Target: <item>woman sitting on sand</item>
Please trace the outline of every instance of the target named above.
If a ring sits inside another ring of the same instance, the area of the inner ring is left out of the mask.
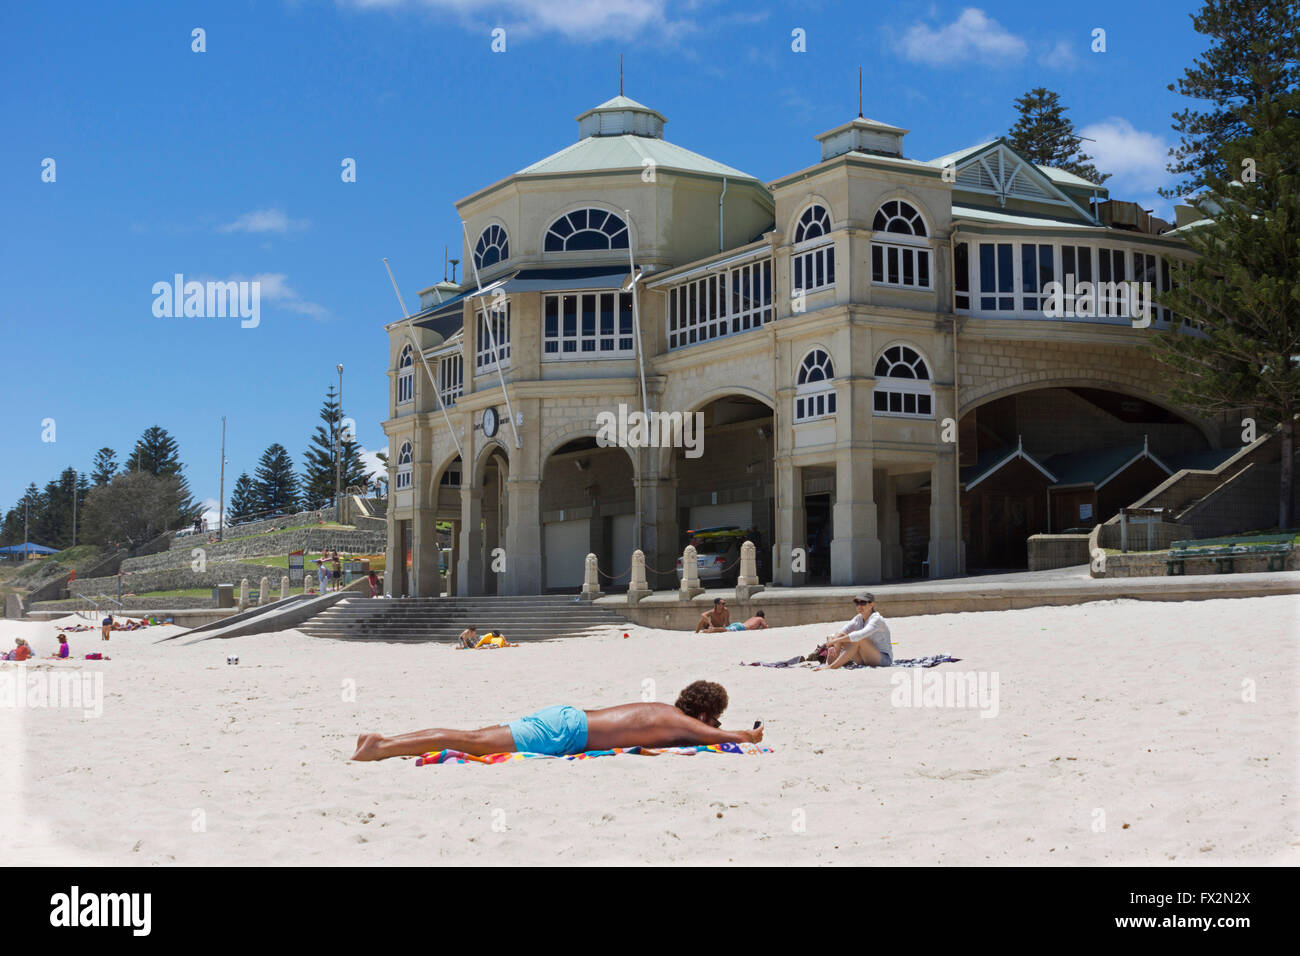
[[[509,752],[537,753],[553,756],[568,756],[589,750],[607,750],[616,748],[685,746],[727,743],[758,743],[764,738],[761,723],[752,730],[721,731],[719,718],[729,704],[725,689],[721,685],[698,679],[682,691],[675,704],[640,702],[587,711],[565,705],[551,707],[509,723],[470,731],[430,729],[387,738],[377,733],[361,733],[352,760],[378,760],[396,756],[417,756],[441,750],[453,750],[476,756]]]
[[[5,654],[3,659],[11,661],[25,661],[32,656],[32,650],[26,639],[20,637],[15,639],[15,649]]]
[[[69,647],[66,635],[61,633],[58,636],[60,644],[58,651],[50,656],[51,659],[67,659],[69,656]]]

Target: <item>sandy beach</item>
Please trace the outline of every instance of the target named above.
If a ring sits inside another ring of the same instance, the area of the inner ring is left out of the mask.
[[[0,707],[1,838],[11,864],[721,864],[1295,864],[1300,861],[1297,773],[1299,596],[1175,603],[1112,601],[1070,607],[903,618],[892,622],[895,659],[949,652],[963,661],[918,673],[979,672],[997,689],[996,708],[899,706],[900,681],[914,682],[913,672],[873,670],[821,672],[742,667],[741,660],[780,660],[810,650],[829,624],[703,637],[634,627],[505,650],[459,652],[446,645],[360,644],[314,639],[293,631],[197,644],[153,643],[180,628],[154,627],[100,641],[97,631],[71,635],[71,662],[0,663],[0,678],[68,670],[102,674],[102,716],[70,708]],[[732,700],[722,726],[739,730],[762,718],[770,755],[643,756],[416,767],[413,760],[349,762],[358,732],[494,725],[556,702],[591,708],[641,699],[673,700],[682,686],[699,677],[724,683]],[[56,649],[55,624],[3,621],[0,645],[24,635],[42,658]],[[79,659],[106,650],[111,662]]]

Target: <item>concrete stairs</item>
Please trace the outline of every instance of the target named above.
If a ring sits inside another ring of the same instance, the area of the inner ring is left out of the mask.
[[[512,642],[543,640],[574,636],[596,625],[623,625],[626,620],[614,611],[577,601],[570,595],[502,596],[384,599],[346,599],[299,626],[299,630],[311,636],[347,640],[366,640],[386,642],[454,642],[459,633],[471,624],[476,625],[480,635],[492,630],[502,633]]]

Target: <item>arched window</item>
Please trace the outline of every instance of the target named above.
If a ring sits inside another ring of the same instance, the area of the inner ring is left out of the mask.
[[[914,207],[902,200],[890,200],[881,205],[874,218],[871,251],[872,284],[928,290],[932,288],[931,269],[931,254],[927,240],[928,232],[924,219]]]
[[[801,362],[796,378],[795,423],[830,417],[836,413],[836,394],[831,381],[834,377],[833,363],[828,353],[822,349],[817,348],[810,351]]]
[[[877,382],[873,391],[873,410],[876,415],[933,418],[933,392],[930,372],[923,358],[914,350],[906,346],[896,345],[885,350],[878,358],[874,372]]]
[[[397,490],[410,488],[412,483],[412,473],[413,465],[412,444],[406,440],[401,446],[397,458],[397,468],[395,486]]]
[[[835,280],[835,266],[834,245],[829,236],[831,225],[829,213],[823,205],[813,203],[800,216],[794,232],[794,250],[791,258],[792,266],[792,288],[797,292],[809,292],[834,286]]]
[[[544,242],[544,252],[577,251],[599,251],[629,248],[629,235],[626,223],[619,216],[599,209],[589,208],[571,212],[557,219],[547,231]]]
[[[497,224],[490,224],[480,235],[474,249],[474,261],[477,269],[484,269],[509,258],[508,236],[505,230]]]
[[[408,344],[401,352],[398,363],[397,394],[397,404],[405,404],[413,401],[414,380],[413,357],[413,348]]]

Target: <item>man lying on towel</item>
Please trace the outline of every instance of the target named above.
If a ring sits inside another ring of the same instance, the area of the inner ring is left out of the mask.
[[[606,750],[638,746],[651,748],[729,743],[758,743],[764,738],[761,724],[752,730],[721,731],[719,718],[728,705],[728,694],[720,684],[698,680],[683,690],[674,705],[642,702],[586,711],[566,705],[550,707],[512,722],[470,731],[441,729],[429,729],[387,738],[377,733],[360,734],[352,760],[378,760],[396,756],[418,756],[442,750],[454,750],[476,756],[509,752],[538,753],[550,756],[569,756],[589,750]]]

